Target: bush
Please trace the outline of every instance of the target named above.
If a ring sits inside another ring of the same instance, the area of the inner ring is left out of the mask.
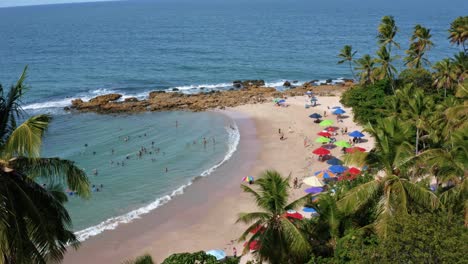
[[[421,68],[422,69],[406,69],[401,72],[398,78],[398,87],[402,87],[408,84],[412,84],[414,86],[412,87],[417,87],[423,89],[425,92],[434,93],[438,91],[432,87],[433,80],[430,72],[426,70]]]
[[[221,261],[217,261],[215,257],[207,254],[203,251],[192,253],[177,253],[170,256],[163,261],[162,264],[182,264],[180,263],[189,264],[238,264],[241,258],[230,257],[226,259]]]

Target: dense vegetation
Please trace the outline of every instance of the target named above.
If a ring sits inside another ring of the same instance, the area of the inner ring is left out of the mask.
[[[6,92],[0,84],[0,231],[0,263],[9,263],[20,264],[57,262],[61,260],[68,244],[74,247],[78,247],[78,242],[71,228],[71,219],[64,205],[67,200],[64,184],[73,190],[81,197],[88,197],[90,193],[88,180],[84,172],[78,168],[70,161],[57,158],[40,158],[40,149],[43,136],[51,120],[51,116],[45,115],[33,116],[18,125],[19,120],[24,118],[20,105],[20,101],[27,88],[24,83],[26,76],[26,67],[17,82]],[[39,185],[38,178],[43,183]]]

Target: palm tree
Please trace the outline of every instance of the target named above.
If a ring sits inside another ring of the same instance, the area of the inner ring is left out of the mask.
[[[78,242],[71,229],[71,219],[63,204],[67,200],[67,196],[64,192],[62,184],[67,184],[70,189],[74,190],[82,197],[88,197],[90,193],[88,180],[84,172],[78,168],[70,161],[57,158],[41,158],[39,154],[43,136],[51,119],[49,115],[42,115],[34,116],[17,126],[17,119],[23,115],[20,106],[20,100],[26,88],[24,84],[27,66],[16,84],[12,86],[7,95],[0,85],[0,230],[0,241],[1,263],[42,263],[57,262],[61,260],[68,244],[74,247],[78,247]],[[40,178],[42,182],[50,183],[42,185],[37,182]]]
[[[467,48],[465,47],[465,43],[468,38],[468,16],[460,17],[462,16],[458,17],[451,23],[449,31],[449,38],[448,38],[452,44],[456,44],[458,46],[462,46],[464,52],[467,53]]]
[[[446,58],[441,61],[437,62],[433,67],[436,71],[434,74],[434,84],[438,89],[443,88],[444,88],[444,97],[446,97],[447,88],[448,89],[449,89],[453,88],[457,78],[454,65],[450,59]]]
[[[354,56],[357,52],[352,50],[352,46],[348,45],[345,45],[338,56],[339,57],[342,59],[338,61],[338,64],[341,64],[347,61],[348,61],[351,72],[354,79],[356,79],[352,66],[352,63]]]
[[[254,185],[259,187],[257,191],[245,185],[241,186],[244,191],[250,194],[254,197],[258,207],[263,211],[247,213],[240,213],[237,222],[241,222],[251,224],[241,236],[239,240],[244,241],[250,232],[261,227],[263,230],[251,236],[246,245],[245,251],[250,243],[255,240],[259,240],[260,246],[258,252],[260,259],[268,261],[273,264],[288,263],[292,260],[299,262],[307,258],[310,251],[310,245],[298,227],[297,220],[289,218],[285,215],[288,210],[295,209],[304,203],[307,197],[303,197],[288,204],[289,193],[288,193],[290,177],[284,179],[277,171],[265,171],[260,178],[256,181]]]
[[[375,65],[375,61],[369,54],[365,54],[363,57],[356,60],[356,65],[357,63],[356,70],[360,71],[359,77],[361,85],[362,84],[367,84],[374,83],[375,81],[375,69],[376,71]]]
[[[462,84],[467,77],[468,75],[468,54],[464,52],[460,52],[457,54],[455,54],[453,59],[452,60],[453,65],[454,65],[456,77],[458,84]]]
[[[346,213],[352,213],[370,204],[375,201],[378,201],[375,211],[377,216],[373,225],[377,233],[382,236],[386,236],[389,220],[396,215],[403,214],[408,214],[408,212],[413,205],[418,205],[424,208],[433,209],[438,206],[438,200],[436,195],[429,191],[426,187],[414,182],[412,178],[417,175],[419,168],[416,168],[412,153],[413,146],[406,141],[410,136],[411,130],[405,124],[393,117],[389,117],[377,121],[375,126],[369,124],[365,130],[370,133],[375,140],[375,147],[369,152],[352,154],[346,157],[346,162],[362,165],[364,164],[368,166],[379,175],[376,179],[358,186],[350,190],[343,198],[338,201],[338,208]]]
[[[405,64],[410,68],[417,68],[415,69],[421,68],[424,64],[429,65],[428,59],[424,57],[426,51],[430,49],[433,45],[432,41],[429,39],[432,37],[430,33],[430,29],[425,28],[420,25],[416,25],[413,34],[411,38],[412,43],[410,44],[410,48],[405,52],[409,55],[405,59]]]
[[[394,84],[394,76],[396,72],[396,68],[394,67],[392,63],[395,57],[391,57],[389,52],[386,47],[387,46],[381,46],[379,50],[376,52],[377,56],[376,60],[375,61],[381,66],[377,68],[377,70],[378,78],[382,80],[384,79],[388,79],[390,80],[393,91],[395,91]]]
[[[397,32],[398,32],[398,27],[397,27],[394,19],[393,16],[384,16],[381,21],[381,23],[378,27],[378,34],[377,38],[380,45],[383,46],[388,46],[388,52],[391,53],[392,45],[397,46],[395,47],[400,48],[399,44],[395,41],[395,37]]]

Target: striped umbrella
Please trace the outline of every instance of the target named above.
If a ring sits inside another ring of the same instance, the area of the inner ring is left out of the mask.
[[[321,170],[323,171],[318,171],[313,174],[318,178],[325,179],[333,178],[337,176],[336,175],[328,170]]]

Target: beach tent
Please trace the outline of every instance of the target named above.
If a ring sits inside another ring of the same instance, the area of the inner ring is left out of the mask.
[[[314,119],[318,119],[322,117],[321,115],[317,113],[312,113],[314,114],[309,115],[309,117]]]
[[[336,173],[341,173],[345,172],[347,168],[341,165],[333,165],[328,168],[331,172]]]
[[[315,140],[315,142],[320,143],[328,143],[332,140],[330,138],[324,137],[322,136],[318,138]]]
[[[342,161],[337,158],[334,157],[334,158],[327,160],[327,164],[334,165],[342,165],[343,163]]]
[[[323,185],[318,179],[317,177],[313,176],[309,177],[303,179],[303,183],[309,186],[314,187],[322,187]]]
[[[325,126],[325,127],[333,125],[333,121],[331,120],[324,120],[318,124],[321,126]]]
[[[349,142],[342,140],[338,141],[337,141],[333,144],[340,147],[350,148],[351,146],[351,144]]]
[[[321,147],[316,149],[311,153],[318,155],[325,155],[330,154],[330,151],[324,148]]]
[[[364,137],[364,133],[363,135],[360,131],[355,130],[357,131],[350,132],[348,135],[351,137],[354,137],[359,138]]]
[[[332,114],[339,115],[346,113],[346,111],[340,108],[336,109],[336,110],[332,112]]]
[[[323,191],[324,189],[321,187],[310,187],[311,188],[307,188],[305,191],[306,193],[313,194],[319,193]]]
[[[223,250],[217,249],[212,249],[214,250],[210,250],[206,251],[206,254],[214,256],[217,260],[222,260],[226,258],[226,254]]]

